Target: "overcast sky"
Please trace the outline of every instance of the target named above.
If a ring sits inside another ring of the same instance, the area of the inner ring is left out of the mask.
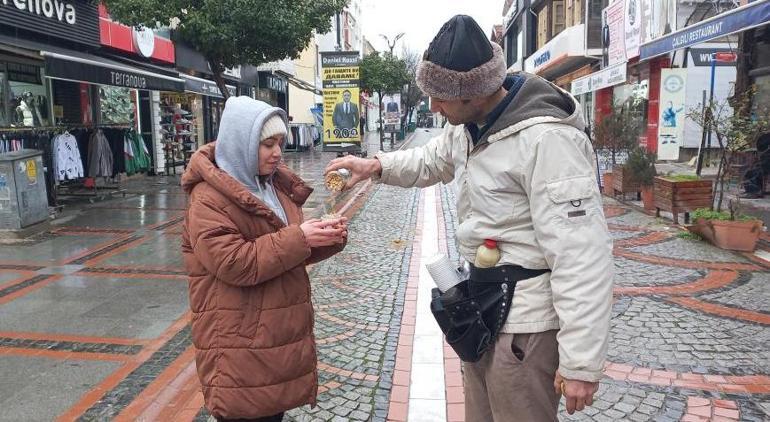
[[[493,25],[502,23],[502,11],[505,0],[363,0],[362,7],[362,21],[364,35],[378,51],[387,51],[387,44],[379,34],[384,34],[393,39],[396,34],[402,32],[406,34],[399,42],[393,51],[400,56],[404,43],[421,55],[441,27],[448,19],[457,14],[464,14],[472,16],[479,24],[487,36],[491,35]]]

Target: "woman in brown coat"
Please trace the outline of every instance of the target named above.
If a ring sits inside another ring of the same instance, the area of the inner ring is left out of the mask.
[[[194,154],[181,182],[190,199],[184,224],[183,252],[188,273],[193,342],[196,349],[196,364],[207,408],[218,421],[237,419],[261,421],[281,421],[284,411],[307,404],[315,405],[317,390],[317,362],[309,278],[305,265],[325,259],[343,249],[347,235],[345,218],[329,221],[303,220],[301,207],[313,190],[281,163],[281,148],[287,133],[286,117],[283,111],[247,97],[233,97],[227,101],[222,117],[217,142],[203,147]]]

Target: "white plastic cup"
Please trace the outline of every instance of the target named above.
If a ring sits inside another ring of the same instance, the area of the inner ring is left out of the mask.
[[[441,292],[445,292],[462,281],[454,265],[450,261],[447,256],[441,254],[432,258],[426,264],[426,268]]]

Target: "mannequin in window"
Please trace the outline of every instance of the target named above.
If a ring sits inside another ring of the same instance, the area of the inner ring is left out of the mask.
[[[33,110],[29,103],[28,103],[32,96],[31,92],[24,92],[19,100],[19,105],[16,107],[17,123],[21,123],[22,126],[29,127],[34,127],[34,117]]]

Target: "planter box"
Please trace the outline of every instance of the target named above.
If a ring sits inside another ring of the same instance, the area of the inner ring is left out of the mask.
[[[653,187],[651,186],[642,186],[641,189],[641,194],[644,210],[650,212],[655,210],[655,201]]]
[[[658,176],[654,180],[654,198],[656,210],[656,216],[660,216],[660,210],[672,212],[673,216],[673,222],[678,225],[678,213],[685,212],[685,223],[689,223],[689,212],[699,208],[708,208],[712,206],[713,202],[713,184],[711,180],[682,181],[677,181]]]
[[[698,235],[721,249],[748,252],[753,252],[762,231],[763,222],[759,220],[739,221],[732,221],[710,220],[698,219],[694,225],[686,227],[688,230]]]
[[[615,165],[613,168],[613,174],[614,178],[613,183],[613,196],[620,194],[624,196],[628,193],[635,193],[638,197],[641,187],[639,183],[632,181],[631,171],[619,165]]]
[[[602,191],[603,194],[609,196],[613,196],[613,174],[612,172],[608,172],[603,174],[603,178]]]

